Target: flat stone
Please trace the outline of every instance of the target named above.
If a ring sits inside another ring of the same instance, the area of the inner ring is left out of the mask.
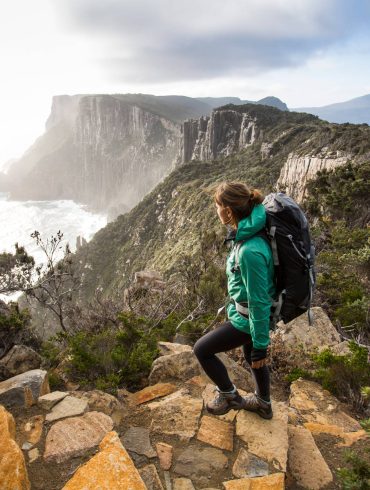
[[[25,440],[34,445],[38,443],[41,437],[43,429],[44,417],[43,415],[37,415],[30,418],[23,426],[20,431],[22,440]]]
[[[74,456],[81,455],[87,450],[97,446],[103,438],[113,427],[113,420],[108,416],[99,412],[87,412],[84,416],[78,417],[73,417],[56,422],[50,429],[46,438],[44,458],[48,461],[55,461],[58,463],[62,462]]]
[[[9,489],[24,490],[30,490],[30,483],[28,477],[25,460],[22,451],[14,440],[15,436],[15,424],[13,416],[2,406],[0,404],[0,476],[1,488],[5,490]]]
[[[289,436],[289,448],[288,459],[289,471],[297,483],[305,488],[314,490],[318,490],[324,487],[328,484],[333,481],[333,476],[328,466],[317,447],[310,431],[302,427],[289,426],[288,430]]]
[[[54,405],[64,399],[69,393],[67,392],[55,391],[42,396],[38,398],[37,405],[46,410],[50,410]]]
[[[142,427],[130,427],[125,433],[122,438],[122,442],[126,450],[134,452],[141,455],[145,455],[146,457],[151,458],[156,457],[156,452],[152,446],[150,442],[149,429]]]
[[[266,462],[249,452],[245,449],[241,448],[236,459],[234,464],[232,470],[233,475],[237,478],[251,477],[264,476],[269,474],[269,466]]]
[[[173,490],[195,490],[195,488],[191,480],[186,478],[175,478],[174,481]]]
[[[83,466],[79,467],[71,479],[67,483],[62,490],[120,490],[124,489],[131,490],[146,490],[146,486],[143,481],[124,447],[122,445],[116,432],[110,432],[104,438],[100,444],[100,451],[87,462]]]
[[[291,392],[289,402],[290,406],[296,409],[304,422],[311,422],[326,425],[336,425],[342,428],[346,432],[358,431],[362,429],[361,424],[341,410],[339,401],[326,390],[325,390],[317,383],[300,378],[292,383],[290,387]]]
[[[260,417],[255,413],[244,410],[239,411],[236,420],[236,433],[242,440],[248,444],[248,451],[271,463],[278,470],[285,472],[286,468],[288,447],[288,436],[287,429],[288,421],[287,408],[285,404],[281,402],[272,402],[272,406],[274,413],[272,420],[266,420]]]
[[[34,448],[29,451],[28,450],[29,463],[31,463],[35,461],[39,458],[40,454],[38,448]]]
[[[335,425],[321,424],[313,423],[307,422],[309,423],[304,423],[305,428],[309,430],[313,434],[324,433],[332,435],[343,439],[343,442],[336,444],[336,446],[343,447],[348,447],[356,442],[361,439],[368,438],[369,436],[365,430],[361,430],[353,432],[346,432],[340,427]]]
[[[148,404],[152,414],[151,431],[171,435],[176,435],[182,439],[186,440],[194,436],[198,427],[198,422],[201,414],[203,403],[202,399],[191,397],[184,388],[169,395],[157,402],[152,402]]]
[[[173,447],[170,445],[163,442],[160,442],[156,444],[156,449],[160,464],[161,468],[164,470],[168,470],[171,468],[173,456]]]
[[[217,473],[222,472],[228,467],[228,460],[227,458],[220,449],[206,447],[204,448],[199,448],[194,445],[190,445],[179,454],[176,464],[174,468],[174,472],[183,476],[192,478],[192,480],[199,481],[206,481],[210,475],[217,476]]]
[[[72,396],[66,396],[63,400],[53,407],[52,412],[46,415],[46,421],[49,422],[69,417],[80,415],[86,412],[88,405],[87,401],[83,399],[79,399]]]
[[[201,441],[209,444],[215,447],[226,450],[231,451],[233,450],[233,436],[234,428],[233,424],[218,419],[213,417],[207,416],[203,416],[201,420],[201,424],[197,435],[197,439]]]
[[[285,481],[285,477],[284,473],[275,473],[270,475],[262,477],[250,478],[246,478],[224,482],[223,483],[226,490],[284,490],[285,486],[284,481]]]
[[[160,479],[156,468],[154,464],[151,464],[139,469],[139,473],[146,486],[147,490],[164,490]]]
[[[23,407],[29,407],[36,403],[38,398],[43,395],[50,392],[50,388],[48,382],[47,371],[38,369],[35,369],[18,375],[1,382],[0,383],[0,403],[9,408],[16,406]]]
[[[172,393],[177,390],[176,385],[168,383],[158,383],[147,387],[133,394],[130,398],[131,403],[135,405],[139,405],[148,401],[161,397],[165,396]]]

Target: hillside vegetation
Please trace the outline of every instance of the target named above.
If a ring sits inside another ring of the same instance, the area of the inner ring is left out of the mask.
[[[144,269],[156,269],[168,275],[177,271],[183,256],[196,256],[200,249],[201,236],[206,232],[215,232],[221,244],[223,231],[217,220],[212,199],[205,191],[218,182],[225,180],[243,180],[267,193],[273,190],[281,169],[290,152],[302,155],[338,151],[351,153],[358,162],[365,162],[370,150],[370,128],[363,126],[328,124],[311,115],[285,112],[263,106],[248,105],[239,107],[232,106],[235,110],[248,111],[257,121],[258,126],[262,129],[262,137],[249,147],[241,152],[221,160],[203,163],[195,162],[178,167],[128,214],[122,215],[96,234],[93,240],[77,254],[83,276],[82,298],[88,299],[92,297],[96,288],[101,288],[106,296],[123,289],[131,282],[133,272]],[[263,159],[261,153],[262,142],[274,143],[269,158]]]

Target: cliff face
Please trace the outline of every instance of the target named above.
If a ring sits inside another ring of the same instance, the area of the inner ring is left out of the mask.
[[[309,180],[314,179],[318,172],[324,170],[332,170],[347,163],[351,158],[351,154],[344,154],[342,151],[330,152],[325,151],[315,156],[311,155],[299,156],[291,152],[281,171],[277,184],[277,189],[284,191],[299,203],[301,203],[307,195],[306,187]]]
[[[184,122],[183,127],[183,136],[181,160],[183,163],[195,160],[206,161],[228,156],[241,150],[253,144],[258,137],[260,132],[255,119],[253,116],[245,112],[236,111],[231,109],[219,109],[213,111],[210,117],[202,117],[197,120],[189,120]]]
[[[160,181],[171,169],[179,151],[181,134],[180,125],[125,101],[112,96],[63,96],[54,98],[51,113],[46,125],[46,132],[23,157],[12,166],[10,173],[16,182],[11,197],[25,199],[71,199],[86,204],[99,211],[109,212],[115,215],[132,207]]]

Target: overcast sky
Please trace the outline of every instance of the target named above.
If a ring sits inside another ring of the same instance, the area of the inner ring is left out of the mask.
[[[291,107],[318,106],[349,99],[370,93],[370,0],[190,0],[184,1],[162,0],[4,0],[0,4],[0,58],[1,62],[0,91],[0,166],[8,159],[20,156],[42,131],[50,109],[52,95],[60,94],[93,93],[126,93],[179,94],[191,96],[236,96],[254,101],[269,95],[278,96]]]

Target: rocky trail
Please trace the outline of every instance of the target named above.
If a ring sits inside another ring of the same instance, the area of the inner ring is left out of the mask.
[[[232,411],[223,416],[211,416],[205,409],[206,402],[214,396],[214,387],[200,369],[190,346],[160,342],[161,356],[154,361],[149,379],[150,385],[134,394],[120,389],[116,397],[98,390],[84,392],[76,390],[50,392],[46,371],[39,369],[30,370],[0,383],[0,490],[30,489],[34,490],[131,489],[167,490],[312,489],[341,489],[335,470],[344,463],[343,452],[349,447],[361,454],[368,444],[367,435],[356,419],[349,415],[347,407],[316,383],[302,379],[292,382],[288,399],[272,385],[274,418],[266,421],[253,413]],[[227,366],[233,380],[242,393],[254,389],[250,373],[225,354],[219,354]]]

